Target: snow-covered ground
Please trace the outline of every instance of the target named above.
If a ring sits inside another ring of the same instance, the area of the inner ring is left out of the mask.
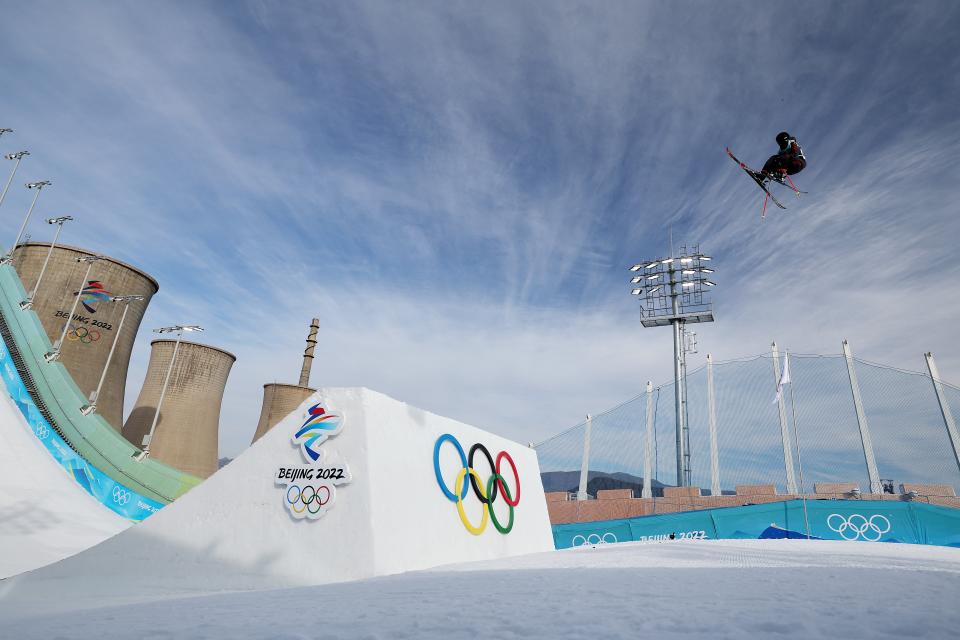
[[[0,579],[55,562],[92,546],[126,529],[130,523],[112,512],[94,499],[62,468],[58,465],[30,429],[16,405],[3,389],[0,399]]]
[[[0,627],[5,638],[201,638],[210,639],[263,638],[279,639],[352,638],[811,638],[956,638],[960,623],[960,549],[890,544],[771,540],[629,543],[542,553],[331,585],[158,600],[142,603],[22,617],[0,607]]]

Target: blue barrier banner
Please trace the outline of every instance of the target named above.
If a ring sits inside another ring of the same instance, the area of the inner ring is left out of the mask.
[[[22,414],[34,434],[52,456],[79,485],[103,505],[119,515],[132,521],[141,521],[160,510],[164,505],[137,493],[114,480],[89,463],[69,447],[50,425],[36,406],[18,373],[4,342],[0,339],[0,373],[8,393]]]
[[[692,539],[806,539],[808,523],[810,539],[925,544],[960,548],[960,509],[907,501],[806,500],[806,512],[802,499],[781,502],[639,517],[627,519],[553,525],[555,547],[561,549],[575,546],[632,541]]]

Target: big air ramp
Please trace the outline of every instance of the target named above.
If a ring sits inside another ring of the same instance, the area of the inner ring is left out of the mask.
[[[0,612],[43,613],[196,594],[333,583],[427,568],[450,563],[498,558],[554,549],[535,450],[479,429],[425,412],[365,388],[320,390],[241,455],[202,484],[143,523],[93,548],[49,567],[13,579],[1,589]],[[486,453],[505,479],[493,502],[493,518],[477,496],[496,484]],[[450,501],[441,485],[454,496],[459,475],[468,482],[457,495],[466,496],[460,501]],[[473,460],[469,475],[465,470],[456,445]],[[471,476],[481,485],[477,492],[468,484]],[[511,518],[506,499],[516,503]],[[308,470],[311,479],[293,479]],[[315,463],[308,452],[320,453]]]
[[[105,507],[80,486],[51,456],[31,430],[20,411],[6,393],[0,392],[0,579],[55,562],[92,546],[124,530],[131,524]]]

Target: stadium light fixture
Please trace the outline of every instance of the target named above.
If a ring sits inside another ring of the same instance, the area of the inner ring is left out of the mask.
[[[642,265],[638,264],[636,264],[631,267],[630,266],[630,271],[635,272],[641,269],[642,267]]]
[[[89,415],[97,410],[97,402],[122,329],[129,307],[129,303],[133,301],[141,301],[145,299],[145,295],[120,295],[110,297],[109,302],[121,302],[125,303],[123,312],[119,323],[98,384],[96,388],[89,396],[89,404],[81,408],[80,411],[83,415]]]
[[[694,246],[690,252],[683,246],[678,253],[640,263],[647,271],[642,278],[652,286],[645,288],[632,288],[631,293],[638,296],[644,305],[641,312],[643,327],[672,325],[674,336],[675,408],[676,424],[677,486],[689,486],[692,481],[686,396],[686,353],[691,352],[686,343],[685,325],[689,323],[710,322],[714,320],[711,302],[705,297],[704,287],[714,287],[715,283],[696,275],[700,273],[714,273],[702,265],[713,258],[701,254],[699,247]],[[636,277],[631,277],[631,284],[638,285],[641,281]],[[637,271],[635,264],[630,270]]]
[[[640,282],[644,279],[643,278],[642,276],[636,276],[632,278],[631,279],[631,283],[635,284]]]
[[[166,374],[149,433],[144,436],[142,443],[143,449],[132,457],[138,462],[142,462],[150,453],[150,448],[157,425],[162,404],[182,338],[183,332],[197,332],[205,330],[197,325],[175,325],[168,327],[163,327],[153,331],[161,334],[175,332],[177,333],[174,349]]]
[[[71,310],[66,319],[63,330],[60,336],[53,346],[53,350],[44,355],[45,359],[49,364],[59,359],[63,343],[65,339],[78,304],[83,294],[83,289],[88,281],[89,275],[94,263],[102,259],[100,256],[92,255],[77,257],[77,263],[87,263],[87,268],[79,288],[74,294],[75,298]]]
[[[34,182],[24,185],[29,189],[36,189],[36,192],[23,222],[21,226],[15,241],[6,255],[0,260],[0,264],[6,264],[11,261],[13,252],[19,244],[33,211],[40,194],[43,188],[52,184],[49,180]]]
[[[57,230],[41,269],[36,282],[26,300],[20,302],[20,308],[24,310],[30,309],[38,292],[44,274],[65,222],[74,220],[72,216],[62,216],[54,218],[50,218],[45,221],[49,224],[57,224]]]
[[[4,155],[5,159],[16,161],[3,190],[0,194],[0,206],[1,206],[18,168],[23,157],[30,155],[26,150]],[[8,129],[7,132],[12,131]]]

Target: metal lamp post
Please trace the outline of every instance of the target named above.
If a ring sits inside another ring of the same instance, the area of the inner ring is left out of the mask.
[[[36,203],[43,188],[52,184],[51,182],[46,180],[26,184],[27,189],[35,189],[37,190],[32,201],[25,218],[21,226],[15,241],[5,256],[0,260],[0,264],[5,264],[10,262],[13,252],[19,243],[26,228]]]
[[[146,297],[142,295],[122,295],[118,296],[113,296],[108,299],[112,302],[124,302],[125,304],[112,344],[96,389],[89,395],[89,404],[79,409],[83,415],[89,415],[97,410],[97,401],[106,377],[110,363],[116,347],[129,307],[129,303],[133,301],[142,301]]]
[[[36,282],[26,300],[20,303],[21,309],[26,310],[31,308],[51,256],[61,232],[64,222],[73,220],[72,216],[63,216],[55,218],[46,219],[47,224],[56,224],[58,227]]]
[[[716,284],[702,276],[714,272],[706,265],[712,258],[701,253],[698,245],[689,250],[681,246],[679,254],[635,264],[629,270],[636,274],[630,279],[633,285],[632,294],[638,296],[644,304],[641,314],[643,327],[672,326],[674,342],[674,374],[677,468],[677,486],[690,486],[691,474],[685,386],[686,354],[689,350],[685,337],[685,325],[689,323],[710,322],[714,320],[712,305],[705,297],[706,287],[712,287]]]
[[[203,328],[195,325],[175,325],[177,326],[166,327],[155,329],[154,332],[158,333],[177,332],[176,340],[173,353],[166,374],[149,433],[145,435],[141,443],[143,447],[142,451],[137,453],[132,457],[138,462],[143,461],[150,453],[149,449],[158,423],[162,404],[176,358],[182,337],[184,331],[192,332],[199,331],[203,331]]]
[[[65,322],[63,330],[60,336],[53,346],[53,350],[45,354],[44,357],[47,362],[53,362],[59,359],[63,342],[65,339],[78,304],[82,295],[82,292],[94,263],[102,258],[99,256],[92,255],[78,257],[76,262],[86,262],[88,266],[85,272],[84,277],[78,290],[73,304]]]
[[[13,168],[3,190],[0,194],[0,204],[1,206],[11,183],[23,157],[30,155],[29,151],[24,150],[15,153],[7,154],[4,157],[9,160],[16,160]],[[12,130],[6,129],[6,133]]]

